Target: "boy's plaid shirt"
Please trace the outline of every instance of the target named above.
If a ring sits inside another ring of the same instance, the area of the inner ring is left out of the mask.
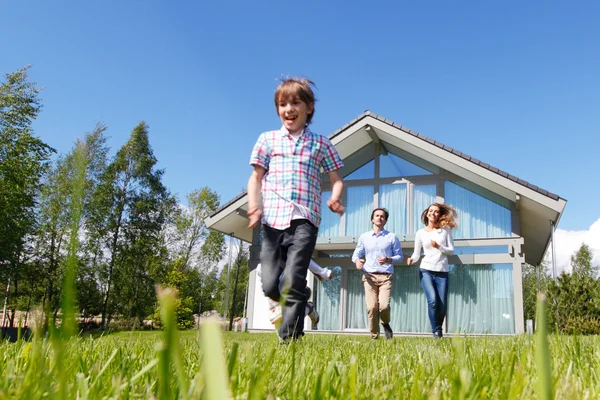
[[[263,213],[262,215],[263,223],[275,229],[284,230],[290,226],[293,211],[295,205],[307,219],[317,227],[320,223],[321,193],[321,166],[325,173],[342,168],[343,163],[336,149],[327,138],[311,132],[307,127],[296,143],[287,130],[283,126],[280,130],[265,132],[260,135],[253,149],[250,160],[250,165],[259,165],[267,170],[263,179],[262,186]]]

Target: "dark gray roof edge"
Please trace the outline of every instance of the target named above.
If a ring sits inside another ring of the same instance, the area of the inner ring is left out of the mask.
[[[442,149],[456,156],[464,159],[472,163],[510,180],[538,193],[550,198],[556,201],[560,199],[565,200],[556,194],[550,192],[501,170],[459,151],[438,141],[436,141],[426,136],[409,129],[368,110],[367,110],[353,121],[357,121],[367,116],[371,116],[376,119],[388,125],[401,130],[426,142]],[[330,138],[332,138],[352,124],[347,124],[342,128],[337,130]]]
[[[367,110],[335,131],[327,138],[331,139],[368,116],[370,116],[388,125],[401,130],[430,144],[432,144],[456,156],[464,159],[480,167],[488,170],[500,176],[511,180],[527,188],[552,199],[556,201],[560,199],[566,200],[555,194],[514,176],[468,155],[441,143],[401,125],[394,122],[368,110]],[[248,191],[244,191],[209,215],[210,219],[226,208],[246,195]]]
[[[372,113],[368,110],[367,110],[361,114],[344,125],[340,128],[335,131],[330,135],[327,137],[331,140],[339,134],[369,115],[373,116],[376,115]]]
[[[209,218],[211,218],[218,214],[223,210],[230,206],[232,204],[244,197],[247,193],[247,191],[243,191],[235,197],[226,203],[210,214],[209,213]]]

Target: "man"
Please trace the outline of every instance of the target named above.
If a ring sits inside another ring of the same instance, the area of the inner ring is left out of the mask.
[[[384,208],[375,208],[370,216],[373,224],[373,230],[362,234],[359,239],[351,260],[355,263],[356,268],[363,271],[362,281],[364,282],[366,304],[367,308],[371,338],[376,341],[379,336],[379,318],[384,329],[386,339],[392,339],[393,332],[389,324],[390,320],[390,303],[393,272],[394,272],[393,263],[398,263],[402,261],[403,257],[400,242],[396,235],[384,229],[390,213]]]

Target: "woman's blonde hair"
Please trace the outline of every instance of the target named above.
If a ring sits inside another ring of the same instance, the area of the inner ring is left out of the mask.
[[[456,228],[458,224],[458,215],[456,211],[450,206],[446,204],[433,203],[422,212],[421,219],[423,223],[427,226],[429,222],[427,214],[431,206],[435,206],[439,208],[440,214],[436,226],[438,228],[442,228],[447,227],[452,228]]]

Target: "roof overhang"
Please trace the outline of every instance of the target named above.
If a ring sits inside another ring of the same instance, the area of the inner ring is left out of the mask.
[[[550,241],[552,229],[557,225],[566,204],[566,200],[542,189],[427,137],[367,111],[362,115],[347,124],[329,137],[343,160],[349,157],[372,143],[377,143],[387,149],[397,148],[437,166],[463,179],[486,189],[516,204],[520,221],[520,234],[525,240],[523,247],[526,262],[537,266],[541,261]],[[247,195],[243,193],[211,215],[206,221],[207,227],[249,242],[252,240],[252,230],[248,228],[248,221],[245,215],[247,208]],[[348,169],[341,175],[345,175],[353,171]]]

